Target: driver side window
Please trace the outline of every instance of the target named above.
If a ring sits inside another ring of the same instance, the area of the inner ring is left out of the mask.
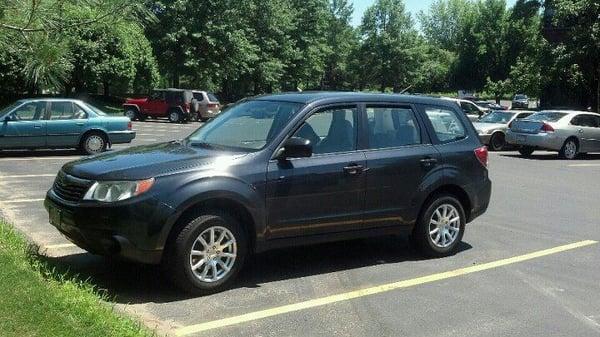
[[[294,137],[299,137],[307,139],[311,142],[314,154],[320,154],[346,152],[356,150],[357,130],[357,116],[358,118],[357,108],[337,107],[320,111],[310,116],[294,134]]]
[[[12,112],[11,116],[11,120],[16,121],[31,121],[38,120],[43,118],[45,113],[46,103],[44,102],[31,102],[23,105]]]

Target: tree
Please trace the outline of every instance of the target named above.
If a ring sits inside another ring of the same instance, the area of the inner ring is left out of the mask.
[[[322,85],[322,88],[333,89],[345,89],[351,86],[350,64],[352,52],[358,47],[358,37],[355,30],[350,24],[352,18],[353,8],[352,4],[345,0],[331,0],[329,3],[329,13],[326,34],[327,44],[330,48],[325,63],[325,72]]]
[[[367,79],[371,84],[378,85],[380,90],[384,91],[390,86],[395,93],[414,84],[415,74],[422,56],[419,52],[420,40],[409,13],[406,12],[403,0],[378,0],[366,10],[360,28],[363,41],[361,48],[361,58],[365,61],[364,67],[370,70]]]
[[[470,11],[474,10],[474,7],[469,0],[436,0],[431,4],[428,12],[421,11],[417,16],[421,25],[422,31],[428,42],[438,47],[451,51],[456,52],[462,36],[462,30],[469,15]]]

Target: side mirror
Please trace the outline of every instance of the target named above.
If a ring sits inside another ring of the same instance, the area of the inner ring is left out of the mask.
[[[304,138],[296,137],[292,137],[285,141],[285,142],[281,148],[277,158],[280,159],[294,158],[311,157],[313,152],[313,149],[310,140]]]

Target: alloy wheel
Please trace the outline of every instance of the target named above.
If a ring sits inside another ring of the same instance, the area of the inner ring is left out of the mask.
[[[189,257],[190,267],[194,276],[202,282],[212,283],[220,280],[227,276],[235,264],[237,253],[237,242],[232,232],[224,227],[218,226],[214,226],[206,229],[197,237],[192,246]]]
[[[429,237],[431,241],[436,247],[443,248],[449,247],[451,245],[455,242],[460,233],[461,221],[460,215],[456,207],[450,204],[442,204],[434,211],[430,219],[429,228]]]
[[[569,140],[565,145],[564,154],[566,159],[571,159],[575,157],[577,153],[577,146],[575,142],[571,140]]]

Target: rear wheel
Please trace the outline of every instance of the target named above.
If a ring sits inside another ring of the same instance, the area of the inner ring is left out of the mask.
[[[531,155],[534,151],[535,150],[533,147],[527,146],[521,146],[518,151],[522,156],[527,157]]]
[[[451,255],[456,252],[458,245],[462,239],[466,222],[464,210],[461,204],[453,195],[446,194],[442,194],[433,198],[424,206],[424,210],[420,216],[411,236],[411,241],[420,252],[427,256],[434,257],[442,257]]]
[[[562,158],[570,160],[574,159],[577,157],[579,148],[577,141],[573,138],[568,138],[565,142],[559,152],[559,157]]]
[[[93,132],[85,135],[81,142],[81,148],[83,152],[89,155],[97,154],[105,151],[107,147],[107,142],[106,137],[102,134],[98,132]]]
[[[210,211],[189,221],[177,235],[168,244],[165,258],[163,265],[174,284],[183,290],[195,294],[204,295],[221,291],[227,288],[234,280],[242,267],[247,250],[246,237],[239,223],[232,217],[225,213],[218,211]]]
[[[181,111],[175,110],[171,110],[169,113],[169,121],[173,123],[178,123],[182,121],[183,117]]]
[[[493,134],[491,138],[490,139],[489,146],[490,150],[495,151],[500,151],[505,147],[506,143],[504,134],[500,132],[496,132],[498,133]]]

